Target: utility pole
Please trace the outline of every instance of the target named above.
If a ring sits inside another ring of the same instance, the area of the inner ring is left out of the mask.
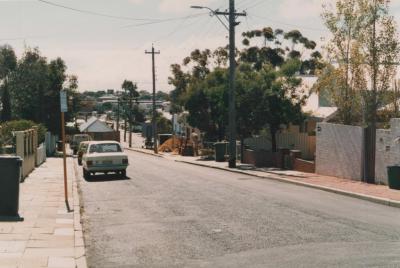
[[[133,93],[134,92],[130,91],[129,96],[129,148],[133,147],[132,146],[132,103]]]
[[[120,115],[120,99],[118,96],[117,107],[117,122],[116,131],[119,132]]]
[[[126,114],[127,116],[126,109],[126,92],[125,90],[122,96],[123,109],[124,125],[124,142],[126,142],[127,126],[127,118]]]
[[[229,168],[236,168],[236,124],[235,89],[236,67],[235,52],[236,48],[235,43],[235,27],[239,24],[236,20],[236,17],[241,16],[246,16],[246,13],[237,13],[235,9],[235,0],[229,0],[229,12],[224,12],[216,11],[215,14],[218,15],[229,16]]]
[[[147,51],[145,51],[145,54],[151,54],[152,56],[152,71],[153,91],[152,101],[153,105],[152,110],[153,114],[152,116],[153,136],[153,143],[154,153],[157,154],[158,154],[157,138],[157,133],[156,114],[156,98],[155,71],[155,54],[160,54],[160,51],[155,52],[154,47],[154,45],[152,45],[152,49],[151,52]]]
[[[236,67],[235,52],[236,48],[235,43],[235,27],[240,23],[236,21],[236,17],[248,15],[245,12],[237,13],[235,9],[235,0],[229,0],[229,11],[222,12],[218,10],[213,10],[208,7],[198,6],[191,6],[191,8],[200,9],[206,9],[210,10],[212,16],[217,16],[218,19],[229,31],[229,168],[236,168],[236,118],[235,95],[235,85]],[[228,19],[229,25],[227,26],[222,19],[221,20],[218,16],[222,16]]]

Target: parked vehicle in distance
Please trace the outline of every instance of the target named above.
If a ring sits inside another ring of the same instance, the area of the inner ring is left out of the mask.
[[[114,173],[119,174],[124,177],[126,177],[126,170],[128,166],[128,156],[123,151],[121,146],[119,142],[113,141],[90,141],[87,146],[86,152],[82,155],[83,174],[86,179],[89,179],[91,175],[95,175],[97,173],[103,173],[107,175],[109,173]]]
[[[82,165],[82,158],[85,153],[86,153],[89,142],[90,141],[84,141],[80,143],[77,154],[78,161],[78,165]]]
[[[78,134],[74,135],[70,144],[70,147],[73,151],[74,156],[76,153],[77,155],[78,147],[79,149],[79,144],[84,141],[90,141],[91,139],[91,137],[87,134]]]

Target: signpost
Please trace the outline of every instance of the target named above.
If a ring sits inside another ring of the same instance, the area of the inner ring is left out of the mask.
[[[60,91],[60,101],[61,121],[62,142],[63,158],[63,162],[64,182],[64,190],[65,200],[66,206],[68,211],[71,211],[70,208],[68,201],[68,194],[67,173],[66,157],[65,136],[65,121],[64,112],[68,112],[67,97],[67,93],[65,90],[61,90],[63,91]]]

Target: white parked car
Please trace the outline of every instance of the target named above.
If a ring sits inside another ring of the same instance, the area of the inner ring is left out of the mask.
[[[98,173],[103,173],[107,175],[109,173],[114,173],[122,175],[124,178],[126,175],[126,170],[128,166],[128,157],[123,151],[121,146],[118,142],[112,141],[91,141],[87,146],[86,153],[84,153],[82,157],[83,173],[84,177],[87,178]]]

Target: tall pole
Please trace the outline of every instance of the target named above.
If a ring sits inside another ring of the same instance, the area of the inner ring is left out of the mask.
[[[124,142],[126,142],[127,126],[126,105],[126,91],[125,94],[123,96],[123,103],[124,119]]]
[[[66,155],[65,136],[65,119],[64,112],[61,112],[61,122],[62,140],[63,158],[63,164],[64,182],[64,193],[65,201],[67,208],[67,210],[70,210],[68,200],[68,194],[67,175],[67,170]]]
[[[133,95],[132,90],[129,95],[129,148],[133,147],[132,146],[132,93]]]
[[[229,60],[230,64],[229,69],[229,168],[236,168],[236,120],[235,97],[235,72],[236,68],[235,53],[235,29],[236,23],[235,4],[235,0],[230,0],[229,3]]]
[[[63,165],[64,185],[64,192],[65,202],[67,209],[67,211],[71,211],[70,208],[68,200],[68,194],[67,173],[66,153],[65,140],[65,118],[64,113],[68,111],[67,96],[67,95],[66,91],[62,90],[60,93],[60,102],[61,122],[61,132],[62,140],[63,160]]]
[[[208,7],[200,6],[191,6],[191,8],[200,9],[207,9],[211,11],[211,15],[216,15],[219,20],[229,31],[229,96],[229,168],[236,168],[236,119],[235,96],[235,74],[236,70],[235,51],[236,50],[235,43],[235,28],[239,23],[235,21],[237,16],[246,16],[246,12],[239,13],[235,11],[235,0],[229,0],[229,12],[222,12],[218,10],[213,10]],[[217,16],[229,16],[229,27]]]
[[[119,132],[119,128],[120,116],[120,99],[118,96],[117,109],[117,122],[116,131]]]
[[[156,82],[155,75],[155,54],[160,54],[160,51],[155,52],[154,47],[152,44],[152,48],[151,52],[145,51],[145,54],[151,54],[152,56],[152,78],[153,84],[152,109],[152,118],[153,138],[153,142],[154,153],[158,155],[157,135],[156,113],[156,87],[155,80]]]

